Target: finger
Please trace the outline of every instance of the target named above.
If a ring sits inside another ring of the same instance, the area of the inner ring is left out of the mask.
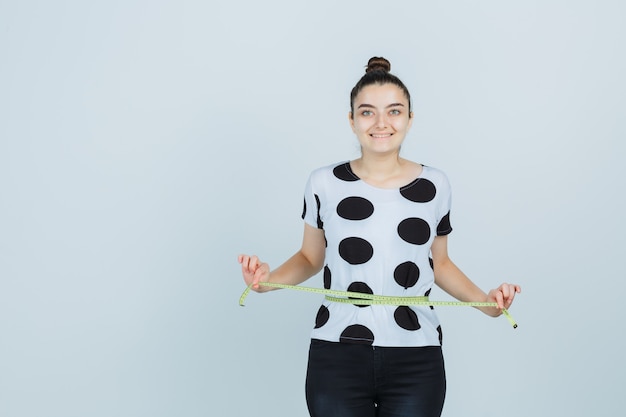
[[[250,257],[247,255],[241,255],[240,257],[240,261],[242,268],[243,271],[247,273],[248,271],[249,273],[249,267]]]
[[[505,295],[505,308],[509,308],[512,304],[514,300],[516,293],[520,293],[521,289],[518,285],[511,284],[507,284],[506,287],[506,291],[503,291],[503,295]]]
[[[508,295],[507,299],[511,301],[512,302],[516,294],[521,292],[521,288],[519,285],[513,284],[508,284]]]
[[[515,293],[514,288],[512,284],[505,284],[503,290],[503,294],[504,300],[507,304],[511,302],[513,298]]]
[[[504,307],[504,300],[503,293],[500,289],[500,291],[497,291],[495,295],[496,297],[496,302],[498,306],[498,308],[503,309]]]
[[[267,278],[269,268],[268,264],[262,262],[256,270],[254,276],[255,281],[261,281]]]
[[[253,273],[253,277],[252,279],[253,284],[253,288],[257,289],[260,287],[259,282],[266,280],[267,275],[268,271],[268,265],[263,263],[258,263],[258,259],[257,261],[257,265]]]
[[[508,284],[504,283],[503,284],[502,283],[498,289],[498,290],[502,295],[503,299],[504,299],[508,298],[509,294],[509,289]]]
[[[260,265],[261,263],[256,255],[251,256],[245,255],[244,256],[242,266],[244,266],[246,272],[251,274],[255,273],[257,269]]]
[[[254,273],[260,265],[261,263],[256,255],[253,255],[250,259],[250,268]]]

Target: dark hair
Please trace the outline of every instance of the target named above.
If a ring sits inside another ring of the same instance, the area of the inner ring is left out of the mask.
[[[356,97],[364,87],[374,84],[392,84],[398,86],[403,92],[409,103],[409,112],[411,109],[411,103],[410,94],[407,88],[401,80],[396,76],[390,73],[391,65],[389,61],[382,57],[373,57],[369,59],[365,72],[366,72],[353,88],[350,95],[350,103],[351,115],[353,115],[354,109],[354,101]]]

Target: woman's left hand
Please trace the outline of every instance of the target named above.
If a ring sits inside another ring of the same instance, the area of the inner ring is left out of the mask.
[[[504,283],[497,288],[490,290],[487,296],[487,302],[496,302],[500,310],[509,308],[513,302],[514,298],[517,293],[521,293],[521,289],[520,285]]]

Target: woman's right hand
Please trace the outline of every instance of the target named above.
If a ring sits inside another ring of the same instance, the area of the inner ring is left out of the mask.
[[[264,292],[269,290],[269,287],[264,287],[258,284],[261,282],[266,282],[269,280],[270,268],[267,263],[262,263],[256,255],[252,256],[243,254],[238,256],[238,260],[242,268],[242,274],[247,287],[251,285],[252,289],[257,292]]]

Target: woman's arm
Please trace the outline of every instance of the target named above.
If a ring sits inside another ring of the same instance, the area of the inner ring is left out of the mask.
[[[461,301],[482,302],[494,302],[498,304],[498,307],[476,307],[486,314],[495,317],[500,316],[502,308],[509,308],[512,303],[516,293],[521,293],[521,287],[517,285],[505,283],[492,290],[487,294],[471,281],[452,261],[448,256],[447,241],[447,236],[436,236],[431,248],[435,279],[435,283],[446,292],[455,298]]]
[[[261,286],[257,284],[260,282],[269,282],[293,285],[297,285],[303,282],[320,271],[324,265],[325,253],[325,238],[323,229],[317,229],[305,223],[302,246],[295,254],[275,270],[271,271],[269,265],[260,261],[257,256],[239,255],[238,260],[242,267],[242,273],[246,285],[252,284],[252,289],[258,292],[265,292],[276,288]]]

